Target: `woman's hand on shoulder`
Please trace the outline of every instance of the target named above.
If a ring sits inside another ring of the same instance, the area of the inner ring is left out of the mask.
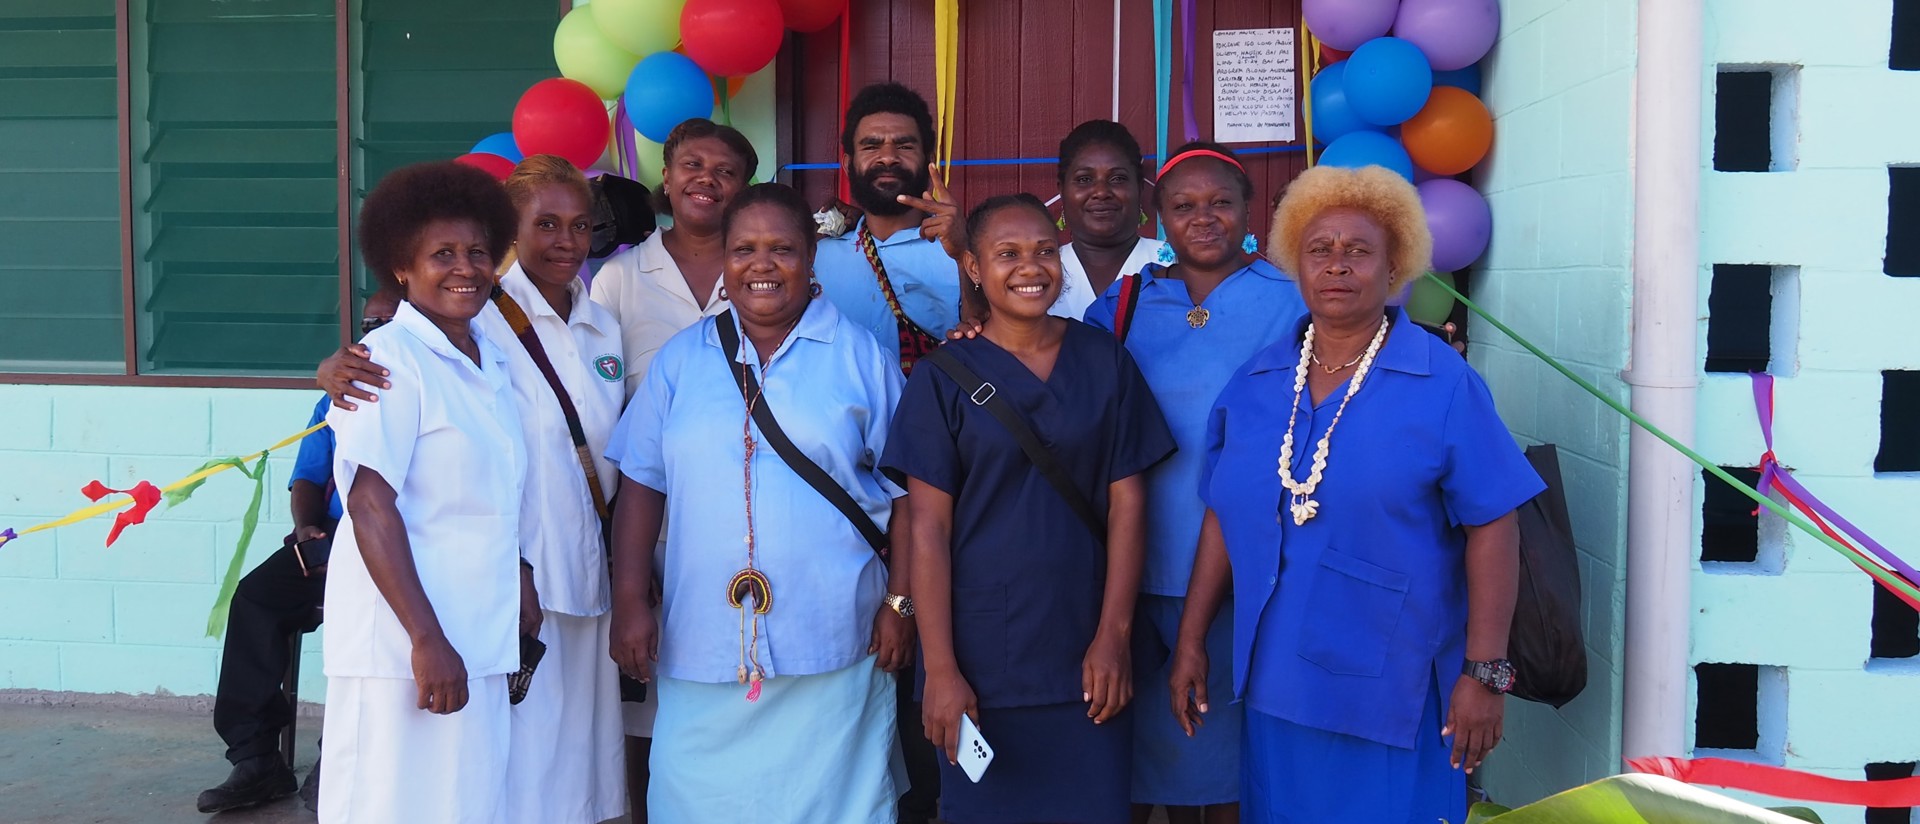
[[[960,321],[946,333],[947,340],[973,339],[979,336],[984,330],[984,318],[963,317]]]
[[[463,708],[468,702],[467,672],[462,658],[442,635],[413,644],[411,661],[418,693],[417,707],[435,714],[450,714]]]
[[[1132,696],[1132,672],[1128,639],[1110,632],[1098,632],[1083,659],[1083,699],[1089,704],[1088,715],[1096,724],[1101,724],[1117,715],[1130,703]]]
[[[1494,692],[1473,678],[1463,675],[1457,680],[1453,690],[1447,720],[1440,734],[1453,737],[1450,763],[1456,769],[1464,768],[1469,775],[1482,764],[1484,759],[1501,741],[1503,734],[1504,696]]]
[[[1204,714],[1209,711],[1207,676],[1210,665],[1209,656],[1203,644],[1181,643],[1174,649],[1170,680],[1171,710],[1177,722],[1190,738],[1204,722]]]
[[[382,389],[388,389],[392,386],[385,378],[390,374],[387,369],[371,361],[371,352],[364,344],[355,343],[342,348],[321,362],[317,371],[316,383],[331,399],[334,406],[351,412],[358,407],[348,399],[358,399],[377,403],[377,394],[358,385],[377,386]]]
[[[961,715],[966,715],[979,725],[979,715],[976,696],[970,685],[958,671],[928,672],[926,679],[922,704],[923,722],[926,738],[937,747],[941,748],[950,763],[956,764]]]
[[[612,611],[612,622],[610,630],[610,655],[624,674],[644,684],[652,679],[654,661],[658,660],[658,628],[652,608],[645,604],[619,602],[617,598]]]

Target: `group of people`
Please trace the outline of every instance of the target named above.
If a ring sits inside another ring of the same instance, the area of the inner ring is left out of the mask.
[[[587,179],[559,158],[528,157],[502,187],[474,169],[430,163],[392,173],[369,195],[359,223],[366,265],[401,302],[389,322],[321,366],[336,442],[330,479],[344,500],[325,588],[327,701],[321,821],[600,821],[624,814],[661,822],[1130,822],[1165,806],[1172,822],[1459,821],[1465,810],[1466,776],[1499,741],[1518,560],[1514,509],[1544,488],[1501,423],[1484,383],[1450,346],[1388,303],[1428,266],[1431,241],[1414,188],[1386,169],[1310,168],[1288,187],[1264,251],[1249,230],[1254,185],[1228,147],[1191,142],[1148,171],[1136,140],[1116,122],[1084,122],[1060,143],[1061,219],[1028,194],[990,196],[964,213],[931,173],[932,117],[911,89],[881,83],[854,97],[842,131],[845,169],[861,216],[846,233],[821,238],[812,208],[784,184],[747,184],[759,159],[731,127],[688,120],[667,140],[657,206],[673,223],[605,263],[587,290],[578,277],[594,225]],[[974,726],[994,756],[977,781],[962,768],[962,726]],[[1165,244],[1139,235],[1149,198],[1165,230]]]

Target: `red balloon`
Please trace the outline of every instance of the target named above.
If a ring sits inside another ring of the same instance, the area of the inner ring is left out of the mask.
[[[838,19],[845,10],[849,0],[779,0],[786,27],[797,32],[814,32],[825,28]]]
[[[564,158],[583,170],[602,157],[611,135],[611,126],[604,103],[593,90],[581,82],[565,78],[551,78],[534,84],[523,94],[515,108],[512,123],[515,141],[524,156],[551,154]]]
[[[1353,52],[1340,50],[1323,43],[1319,45],[1321,65],[1329,65],[1347,59]]]
[[[482,153],[469,153],[456,158],[454,162],[470,166],[482,170],[498,180],[504,181],[516,169],[516,164],[512,161],[497,155]]]
[[[728,77],[749,75],[769,65],[777,54],[784,38],[785,25],[780,3],[776,0],[688,0],[681,12],[681,36],[684,53],[710,75]]]

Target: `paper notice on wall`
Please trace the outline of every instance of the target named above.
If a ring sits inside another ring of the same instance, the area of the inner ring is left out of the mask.
[[[1213,72],[1214,140],[1221,143],[1290,142],[1297,140],[1295,34],[1292,28],[1220,30],[1213,32]]]

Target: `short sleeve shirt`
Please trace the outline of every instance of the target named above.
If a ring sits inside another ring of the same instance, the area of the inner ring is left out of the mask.
[[[894,418],[893,431],[883,463],[889,472],[917,479],[953,496],[951,560],[953,642],[959,666],[983,707],[1033,706],[1081,700],[1081,662],[1098,626],[1106,571],[1106,548],[1035,467],[1006,428],[940,368],[915,368]],[[1108,511],[1109,484],[1145,471],[1173,451],[1174,443],[1152,394],[1130,356],[1110,335],[1074,320],[1069,322],[1051,375],[1043,382],[1017,358],[984,337],[947,343],[943,346],[1009,401],[1057,458],[1097,514]]]
[[[1085,317],[1088,307],[1101,297],[1101,293],[1094,290],[1089,277],[1072,242],[1060,248],[1063,282],[1061,291],[1048,314],[1077,320]],[[1140,237],[1119,270],[1121,275],[1137,273],[1156,260],[1158,251],[1167,244],[1159,239]]]
[[[1391,332],[1361,388],[1341,414],[1344,383],[1316,405],[1304,391],[1295,411],[1293,388],[1305,319],[1288,338],[1256,354],[1230,379],[1209,419],[1200,493],[1220,519],[1233,569],[1235,684],[1251,708],[1298,724],[1411,748],[1431,678],[1442,678],[1442,708],[1464,659],[1467,600],[1463,526],[1488,524],[1512,511],[1545,489],[1498,416],[1485,384],[1456,352],[1394,308]],[[1297,526],[1284,502],[1276,462],[1290,414],[1296,414],[1292,471],[1296,480],[1308,477],[1318,441],[1339,414],[1321,482],[1314,494],[1318,515]]]
[[[748,411],[718,338],[717,318],[704,320],[667,341],[619,424],[623,453],[614,456],[626,477],[666,495],[668,513],[663,564],[663,618],[659,668],[666,677],[709,683],[733,683],[741,662],[742,612],[726,600],[728,581],[748,564],[743,429]],[[848,519],[786,464],[754,424],[753,503],[756,567],[768,577],[773,593],[771,611],[763,617],[758,661],[772,677],[817,674],[841,669],[864,659],[887,580],[887,567]],[[788,437],[852,496],[883,530],[888,523],[893,499],[905,494],[877,469],[903,379],[899,370],[867,333],[842,317],[831,303],[815,299],[762,372],[744,334],[739,356],[755,368],[765,402]]]
[[[1219,283],[1202,304],[1210,313],[1204,326],[1193,328],[1187,317],[1194,306],[1183,280],[1161,277],[1165,269],[1150,263],[1140,272],[1141,288],[1126,342],[1167,420],[1180,451],[1152,469],[1147,476],[1147,560],[1141,591],[1155,595],[1182,596],[1186,595],[1204,509],[1197,492],[1208,415],[1223,386],[1246,359],[1290,333],[1305,310],[1296,284],[1264,260],[1257,260]],[[1118,280],[1087,312],[1087,323],[1106,330],[1113,329],[1121,284]]]
[[[295,481],[306,481],[326,489],[328,501],[328,517],[337,522],[342,517],[342,507],[338,493],[331,485],[335,436],[330,426],[311,433],[301,441],[289,480],[289,490]],[[309,428],[326,421],[331,404],[330,398],[323,395],[317,402],[308,424]]]
[[[519,417],[504,352],[474,326],[481,361],[477,365],[449,342],[444,333],[409,303],[402,302],[390,323],[362,339],[390,372],[392,388],[354,410],[331,409],[327,419],[337,435],[333,479],[348,500],[360,468],[377,472],[397,493],[396,503],[420,583],[446,636],[473,679],[518,669],[519,518],[526,459]],[[411,640],[366,569],[354,512],[350,507],[337,532],[327,580],[326,675],[340,677],[412,678]]]
[[[625,396],[633,396],[654,357],[669,338],[703,318],[725,310],[728,304],[719,298],[720,282],[702,304],[691,292],[682,274],[663,244],[668,228],[654,232],[645,241],[607,260],[593,278],[590,297],[611,312],[623,344]]]
[[[906,227],[883,239],[875,238],[877,250],[902,309],[923,331],[938,338],[959,322],[960,297],[957,265],[938,242],[920,237],[918,227]],[[898,324],[856,235],[861,222],[838,237],[821,239],[815,258],[815,274],[824,290],[824,294],[849,321],[869,332],[897,364],[899,360]]]

